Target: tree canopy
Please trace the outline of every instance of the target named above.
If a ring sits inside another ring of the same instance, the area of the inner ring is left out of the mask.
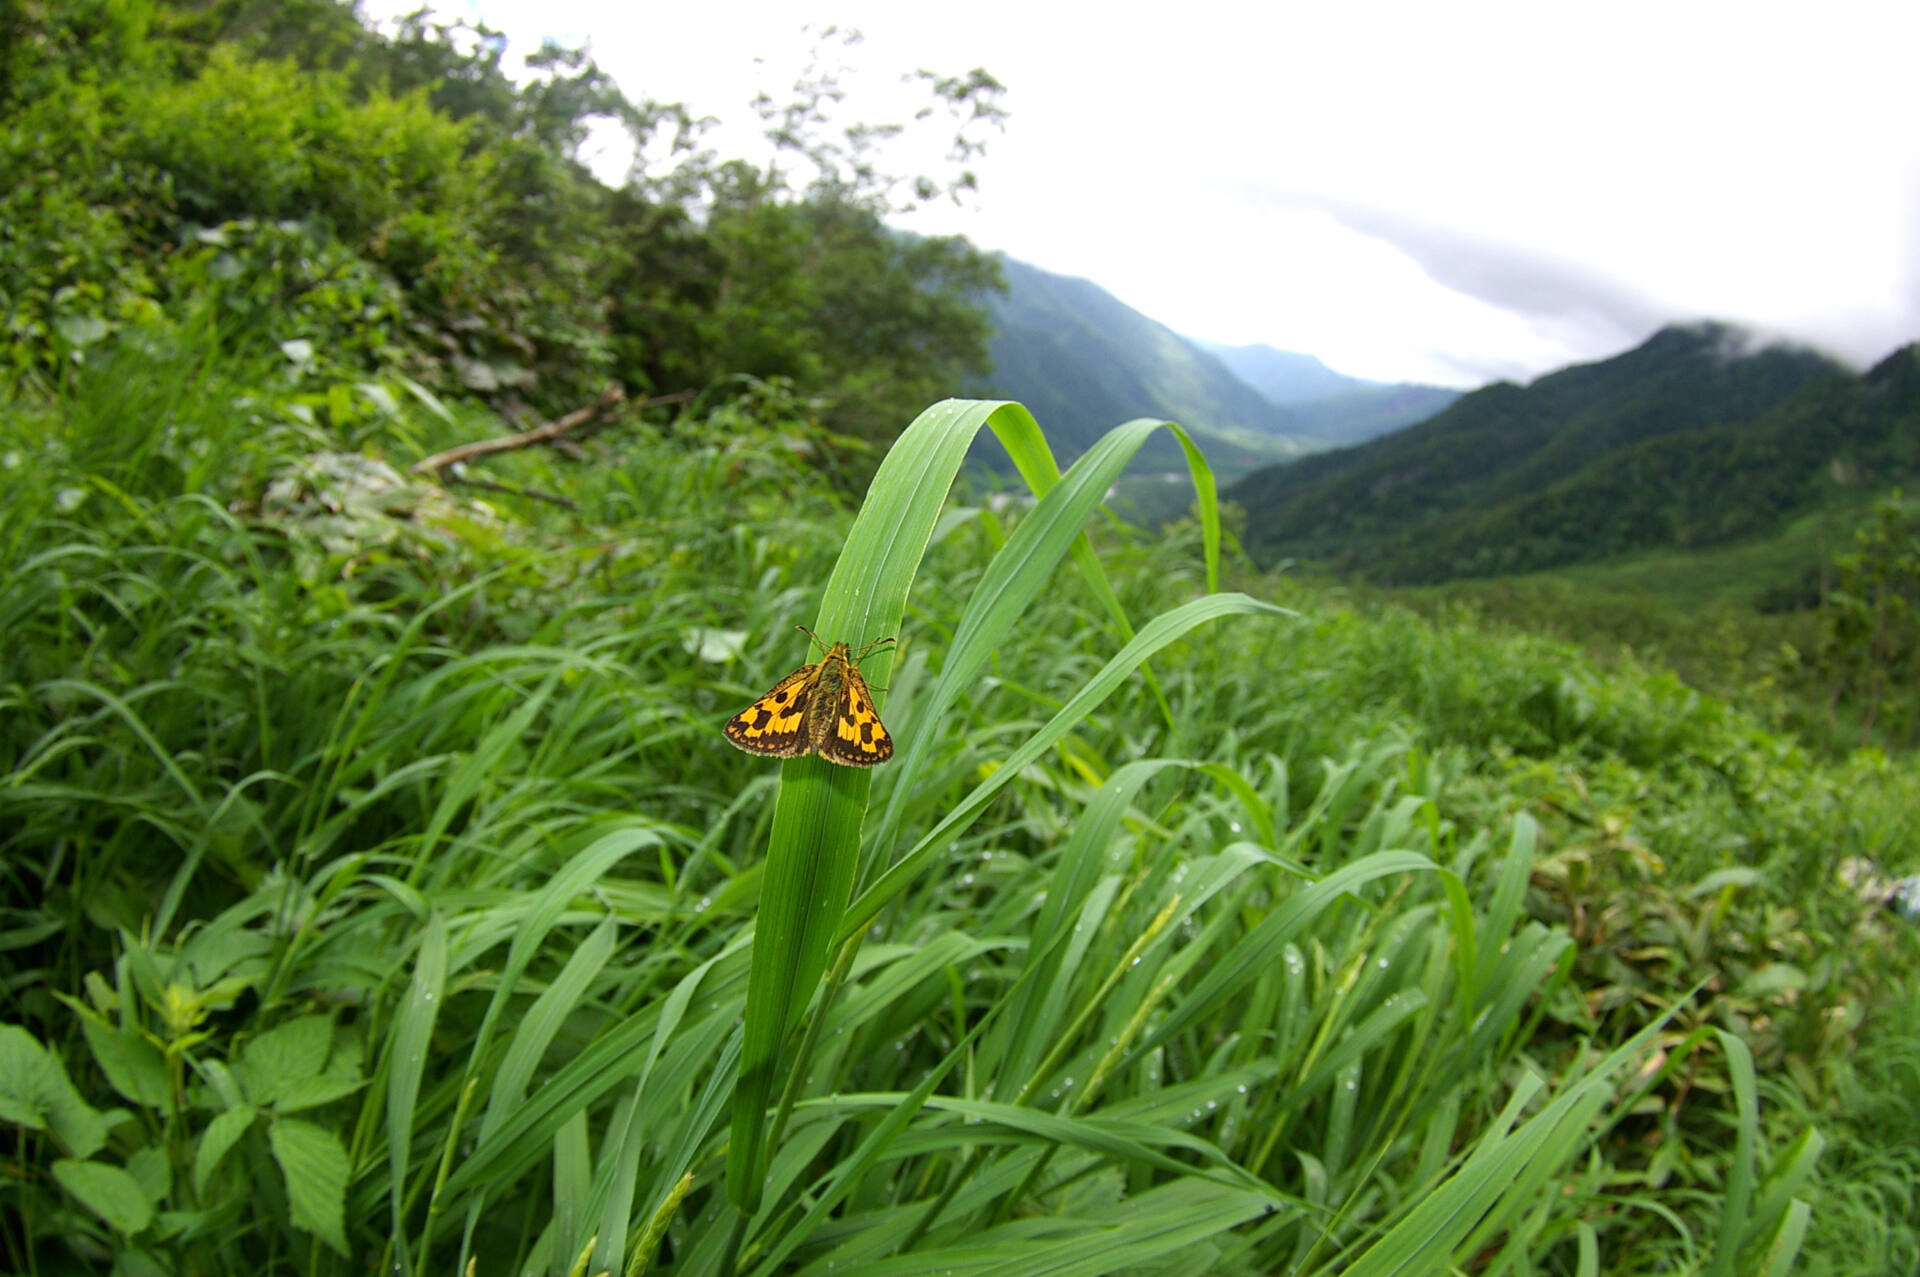
[[[915,238],[887,226],[888,213],[972,189],[967,164],[1001,120],[999,83],[981,69],[956,77],[918,71],[931,103],[921,116],[955,124],[947,170],[907,175],[887,170],[879,144],[907,125],[840,121],[837,72],[810,68],[784,103],[766,95],[756,103],[774,158],[764,163],[720,156],[702,145],[707,126],[680,105],[630,98],[585,52],[549,45],[527,59],[529,79],[510,78],[499,31],[415,15],[382,34],[337,0],[172,4],[159,0],[29,1],[12,9],[0,64],[0,300],[14,381],[49,383],[105,345],[196,327],[232,350],[284,350],[315,379],[401,375],[430,390],[478,395],[509,414],[561,412],[617,381],[632,395],[730,395],[757,380],[779,379],[830,431],[876,441],[986,367],[988,320],[978,299],[999,284],[996,264],[961,238]],[[598,121],[624,128],[641,158],[618,189],[603,185],[580,160],[581,146]],[[829,29],[822,41],[858,39]]]

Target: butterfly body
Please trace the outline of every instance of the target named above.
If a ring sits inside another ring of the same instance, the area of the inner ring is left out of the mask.
[[[855,655],[845,641],[827,645],[805,630],[826,653],[819,662],[800,667],[724,725],[723,732],[730,743],[747,752],[780,757],[814,754],[841,765],[871,767],[892,757],[892,740],[880,720],[869,689],[857,666],[874,648],[895,641],[889,638],[872,642]]]

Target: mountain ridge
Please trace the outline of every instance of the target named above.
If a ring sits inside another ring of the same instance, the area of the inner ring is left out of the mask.
[[[1159,416],[1176,421],[1200,438],[1214,466],[1233,476],[1303,451],[1307,445],[1293,435],[1291,418],[1230,372],[1224,364],[1167,327],[1129,307],[1089,280],[1055,274],[1002,255],[999,260],[1009,288],[1004,295],[989,300],[996,329],[988,347],[995,368],[983,390],[1025,403],[1044,427],[1062,461],[1079,454],[1115,425],[1139,416]],[[1134,469],[1185,468],[1177,442],[1163,432],[1143,447]],[[986,460],[1006,464],[997,443],[987,440]]]
[[[1707,544],[1760,531],[1769,523],[1820,498],[1816,471],[1858,452],[1868,473],[1896,476],[1913,470],[1912,426],[1920,417],[1920,378],[1900,372],[1916,357],[1905,347],[1864,376],[1812,349],[1779,343],[1755,347],[1751,335],[1730,325],[1704,322],[1666,327],[1622,355],[1550,372],[1524,386],[1505,381],[1470,393],[1440,414],[1394,435],[1250,475],[1222,494],[1247,508],[1246,545],[1264,561],[1289,556],[1318,560],[1343,573],[1406,584],[1543,569],[1647,548]]]
[[[1231,346],[1199,339],[1189,339],[1222,360],[1230,370],[1272,402],[1287,409],[1301,435],[1327,446],[1343,446],[1378,437],[1432,416],[1455,402],[1463,392],[1449,387],[1410,382],[1385,383],[1355,377],[1332,370],[1318,357],[1262,344]]]
[[[995,371],[974,390],[1021,401],[1044,426],[1063,461],[1077,455],[1116,424],[1143,415],[1176,420],[1196,437],[1223,480],[1344,441],[1395,428],[1450,403],[1457,393],[1441,388],[1368,382],[1332,371],[1314,356],[1262,347],[1227,348],[1187,337],[1128,306],[1091,280],[1057,274],[1001,254],[997,257],[1008,285],[1006,293],[986,298],[995,328],[988,347]],[[1241,374],[1220,350],[1265,367],[1285,363],[1306,371],[1301,383],[1314,392],[1296,403],[1276,402]],[[1185,470],[1178,444],[1164,433],[1148,441],[1133,471]],[[987,439],[976,455],[1002,470],[1008,462],[996,443]]]

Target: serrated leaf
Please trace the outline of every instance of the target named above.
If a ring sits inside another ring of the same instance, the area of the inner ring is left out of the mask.
[[[326,1067],[333,1031],[331,1018],[323,1016],[304,1016],[280,1025],[248,1042],[243,1051],[236,1071],[250,1101],[257,1105],[270,1106],[293,1085],[319,1076]]]
[[[207,1183],[226,1155],[251,1126],[258,1113],[252,1107],[243,1105],[226,1111],[214,1118],[202,1135],[195,1159],[193,1178],[196,1195],[204,1195]]]
[[[85,1102],[69,1079],[58,1057],[44,1048],[30,1033],[15,1025],[0,1025],[0,1119],[33,1129],[50,1131],[66,1152],[79,1159],[89,1157],[104,1145],[108,1128],[105,1119]]]
[[[288,1114],[321,1106],[352,1094],[364,1084],[363,1053],[361,1042],[356,1036],[335,1034],[324,1068],[316,1075],[289,1077],[277,1087],[273,1108],[276,1113]]]
[[[269,1132],[270,1145],[284,1177],[293,1226],[315,1235],[343,1256],[348,1253],[344,1233],[344,1197],[351,1166],[345,1150],[334,1134],[314,1124],[293,1119],[275,1120]]]
[[[54,1177],[61,1187],[121,1234],[129,1235],[142,1231],[153,1219],[152,1207],[139,1182],[125,1170],[104,1163],[63,1159],[52,1166]]]

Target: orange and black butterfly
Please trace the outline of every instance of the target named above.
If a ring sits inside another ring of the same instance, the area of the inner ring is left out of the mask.
[[[813,753],[837,764],[867,767],[889,760],[893,752],[892,739],[878,717],[868,686],[857,667],[875,648],[896,642],[893,638],[877,639],[853,655],[847,643],[826,644],[804,626],[796,626],[826,653],[819,662],[801,666],[723,726],[728,741],[746,752],[779,757],[792,757]]]

